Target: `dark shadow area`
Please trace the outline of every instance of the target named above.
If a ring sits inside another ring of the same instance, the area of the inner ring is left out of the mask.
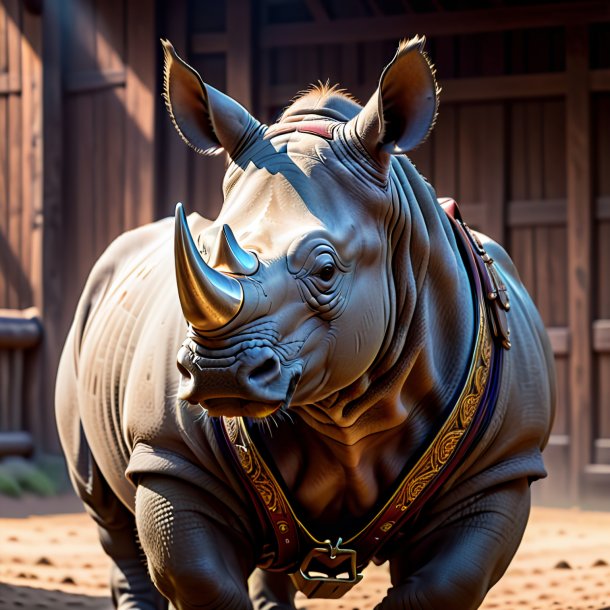
[[[58,590],[50,590],[23,585],[16,585],[0,583],[0,607],[13,610],[17,608],[32,609],[45,609],[54,610],[70,608],[79,609],[112,610],[113,606],[109,596],[94,596],[68,593]]]

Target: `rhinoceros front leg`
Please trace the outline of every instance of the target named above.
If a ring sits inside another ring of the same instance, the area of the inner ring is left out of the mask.
[[[390,564],[393,587],[375,610],[437,610],[441,608],[467,610],[478,608],[489,590],[504,573],[519,545],[528,520],[530,505],[530,492],[527,480],[516,480],[472,497],[453,509],[434,531],[411,547],[400,550],[391,558]]]
[[[142,547],[147,557],[150,575],[155,585],[170,601],[176,610],[228,610],[252,610],[252,605],[248,596],[247,579],[253,567],[251,542],[240,536],[235,530],[220,522],[222,516],[215,520],[210,517],[208,507],[210,499],[202,490],[177,479],[154,475],[147,475],[140,479],[136,494],[136,521]],[[232,512],[227,508],[227,516]]]
[[[254,610],[295,610],[294,600],[297,591],[288,575],[268,572],[257,568],[253,573],[250,579],[250,596],[253,604]]]

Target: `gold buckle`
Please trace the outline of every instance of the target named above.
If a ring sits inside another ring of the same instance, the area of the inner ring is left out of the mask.
[[[355,585],[362,580],[363,575],[357,571],[356,558],[356,550],[338,548],[343,543],[340,537],[334,546],[330,540],[325,540],[326,547],[317,547],[311,550],[302,563],[298,571],[290,575],[294,585],[300,591],[308,598],[317,598],[336,599],[341,597]]]

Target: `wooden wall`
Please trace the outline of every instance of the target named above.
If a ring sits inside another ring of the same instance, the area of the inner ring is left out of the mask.
[[[35,305],[43,316],[42,380],[38,414],[18,424],[38,428],[37,438],[45,448],[57,448],[52,423],[53,378],[61,346],[88,270],[105,246],[121,231],[171,213],[177,200],[211,218],[220,210],[224,158],[202,158],[186,148],[172,128],[160,99],[161,37],[169,37],[180,54],[201,72],[206,81],[229,93],[265,121],[272,121],[295,93],[317,80],[339,82],[364,102],[374,90],[380,73],[402,37],[424,32],[442,88],[439,122],[430,140],[411,156],[440,194],[457,197],[469,222],[504,243],[513,256],[550,332],[558,370],[559,409],[546,458],[551,477],[535,490],[539,501],[588,504],[607,499],[610,480],[610,120],[610,7],[606,1],[521,3],[511,0],[479,2],[475,11],[466,0],[451,4],[463,10],[443,10],[450,3],[393,2],[389,0],[228,0],[213,2],[190,0],[64,0],[45,3],[42,17],[23,8],[38,3],[2,0],[0,10],[0,308],[21,309]],[[0,351],[0,400],[14,378],[13,355]]]
[[[155,4],[144,0],[60,0],[43,3],[42,24],[44,45],[41,51],[44,64],[44,166],[42,226],[44,237],[42,252],[43,272],[37,284],[41,292],[40,306],[44,325],[44,341],[41,352],[41,406],[44,424],[35,441],[42,448],[56,452],[59,448],[54,426],[53,401],[55,375],[60,353],[80,294],[92,265],[110,242],[122,232],[155,219],[155,123],[157,99],[158,59]]]
[[[42,304],[42,109],[41,105],[42,67],[40,57],[42,42],[40,17],[25,8],[24,3],[17,0],[6,0],[0,4],[0,317],[12,324],[29,324],[26,319],[36,315]],[[36,352],[0,337],[0,431],[14,431],[38,428],[41,415],[38,398],[38,386]]]
[[[513,3],[491,3],[476,10],[444,11],[445,2],[421,4],[384,2],[341,2],[333,0],[261,0],[249,14],[253,48],[252,61],[244,63],[228,15],[244,3],[237,0],[212,5],[190,2],[181,9],[188,19],[179,42],[188,60],[199,69],[206,81],[246,100],[261,120],[272,121],[297,92],[318,80],[340,83],[363,102],[374,91],[381,69],[392,57],[400,38],[422,32],[428,36],[427,48],[437,68],[442,89],[439,121],[430,139],[411,155],[421,172],[429,178],[440,196],[456,197],[469,223],[502,242],[508,248],[549,329],[558,373],[558,412],[545,459],[551,476],[534,490],[539,502],[607,506],[610,477],[610,98],[610,7],[607,2],[547,2],[543,5],[509,6]],[[220,166],[208,169],[198,160],[189,159],[184,182],[188,198],[213,217],[220,205]],[[242,87],[237,89],[228,76],[241,70]],[[251,82],[251,95],[243,92],[243,82]]]

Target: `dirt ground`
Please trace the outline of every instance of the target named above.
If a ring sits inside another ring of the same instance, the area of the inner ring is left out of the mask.
[[[109,563],[98,544],[94,525],[72,496],[51,500],[28,498],[17,501],[0,498],[0,609],[85,609],[108,610],[112,608],[107,587]],[[565,610],[610,610],[610,514],[557,509],[535,508],[520,549],[504,578],[491,590],[482,606],[485,610],[511,608]],[[298,608],[308,610],[371,610],[389,586],[388,569],[372,567],[366,570],[363,582],[342,599],[334,601],[298,599]]]

